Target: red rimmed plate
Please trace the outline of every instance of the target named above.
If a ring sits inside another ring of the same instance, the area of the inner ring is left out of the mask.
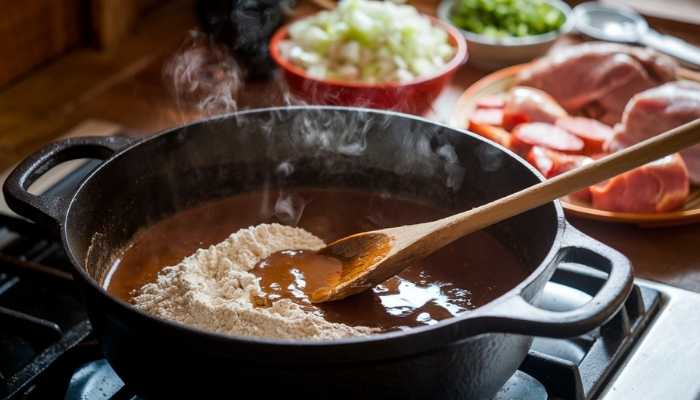
[[[590,203],[568,198],[562,198],[562,205],[568,214],[590,219],[611,222],[617,222],[635,224],[648,227],[679,225],[700,222],[700,187],[692,185],[689,197],[684,207],[676,211],[660,213],[631,213],[607,211],[594,208]],[[521,64],[500,70],[486,76],[473,84],[460,96],[450,117],[449,125],[464,130],[468,125],[468,119],[475,109],[478,101],[484,97],[504,94],[513,86],[517,73],[528,66],[525,64]],[[700,81],[700,74],[695,72],[682,69],[679,75],[683,79]]]

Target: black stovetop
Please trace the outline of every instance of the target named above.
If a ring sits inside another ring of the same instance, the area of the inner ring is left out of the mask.
[[[102,357],[76,287],[70,275],[70,265],[60,245],[43,229],[23,220],[0,214],[0,400],[57,398],[90,400],[95,399],[138,399],[137,395],[129,390]],[[585,335],[570,339],[552,339],[536,338],[526,359],[513,377],[503,387],[495,399],[540,400],[544,399],[585,400],[595,398],[635,343],[658,309],[660,302],[660,292],[648,287],[636,285],[623,308],[605,325]],[[554,310],[571,309],[587,301],[603,285],[605,276],[601,273],[580,265],[566,264],[560,266],[545,290],[539,306]]]

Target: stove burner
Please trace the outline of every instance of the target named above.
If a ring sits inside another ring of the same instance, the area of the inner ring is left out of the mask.
[[[514,399],[523,400],[546,400],[549,398],[544,385],[534,378],[521,371],[517,371],[506,383],[494,398],[493,400],[510,400]]]
[[[105,359],[90,362],[80,367],[71,378],[65,400],[104,399],[130,399],[135,400],[139,398],[128,395],[126,388],[121,380],[116,374]]]
[[[557,399],[587,400],[595,397],[604,386],[620,362],[628,353],[658,310],[661,303],[661,296],[658,291],[645,287],[635,285],[621,310],[602,326],[582,336],[566,339],[536,338],[527,357],[520,367],[520,371],[526,372],[544,384],[550,395]],[[559,265],[552,279],[546,286],[539,302],[540,307],[554,311],[564,311],[573,309],[589,301],[605,282],[605,274],[582,265],[568,263]]]
[[[70,274],[58,268],[67,268],[68,264],[59,245],[41,236],[41,231],[31,224],[0,215],[0,295],[0,380],[0,398],[4,399],[29,389],[33,381],[38,377],[69,349],[82,341],[90,333],[90,326]],[[56,267],[46,267],[37,263],[46,263]]]
[[[131,394],[106,360],[102,359],[87,363],[79,368],[71,378],[65,400],[106,399],[122,399],[139,400],[140,397]],[[535,379],[521,371],[517,371],[502,388],[493,400],[547,400],[548,396],[545,387]]]

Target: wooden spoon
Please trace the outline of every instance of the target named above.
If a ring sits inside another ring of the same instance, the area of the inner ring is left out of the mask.
[[[311,294],[311,301],[317,303],[342,299],[370,288],[397,274],[417,260],[422,258],[466,235],[555,200],[563,196],[676,152],[700,142],[700,119],[693,121],[584,166],[547,180],[487,204],[436,221],[359,233],[337,240],[318,252],[322,255],[336,258],[342,262],[342,272],[338,280],[318,289]]]

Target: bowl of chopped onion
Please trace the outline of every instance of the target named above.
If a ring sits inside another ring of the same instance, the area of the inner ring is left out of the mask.
[[[418,114],[426,112],[467,56],[466,41],[457,29],[437,19],[421,14],[412,6],[392,3],[366,0],[342,0],[335,10],[320,12],[282,27],[272,36],[269,48],[272,58],[281,69],[291,93],[307,103],[378,108]]]

